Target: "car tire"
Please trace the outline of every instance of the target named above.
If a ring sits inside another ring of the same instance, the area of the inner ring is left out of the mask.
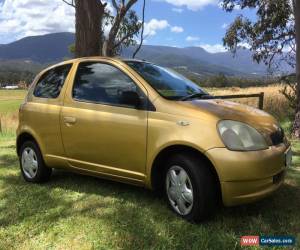
[[[46,166],[43,159],[41,152],[37,144],[33,141],[27,141],[22,144],[22,145],[19,152],[19,158],[21,171],[24,178],[27,182],[38,183],[42,183],[48,181],[51,176],[52,170],[52,169]]]
[[[191,222],[195,222],[197,223],[206,220],[211,217],[215,210],[218,202],[217,195],[217,183],[211,170],[206,162],[193,154],[179,154],[171,157],[167,162],[165,174],[165,193],[167,201],[171,209],[179,216]]]

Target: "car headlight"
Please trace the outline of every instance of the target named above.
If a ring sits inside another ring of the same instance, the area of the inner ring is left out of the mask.
[[[236,121],[227,120],[223,120],[218,123],[218,129],[222,140],[225,145],[229,150],[238,151],[248,151],[263,150],[269,148],[263,136],[254,128],[244,123]]]

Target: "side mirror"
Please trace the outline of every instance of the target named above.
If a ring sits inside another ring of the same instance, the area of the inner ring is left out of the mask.
[[[132,106],[137,109],[140,108],[142,103],[140,98],[138,94],[134,91],[123,91],[121,95],[120,102],[125,105]]]

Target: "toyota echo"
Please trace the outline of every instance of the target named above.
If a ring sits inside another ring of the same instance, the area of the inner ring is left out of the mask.
[[[198,222],[210,216],[218,202],[222,201],[226,207],[256,201],[274,192],[283,184],[286,169],[291,163],[291,148],[278,122],[270,115],[260,110],[247,106],[214,98],[194,83],[173,71],[145,61],[93,57],[70,60],[48,68],[38,75],[31,86],[25,101],[20,107],[19,124],[17,131],[17,149],[23,178],[29,182],[39,183],[49,180],[53,168],[69,169],[83,174],[96,176],[157,190],[164,194],[171,209],[180,216],[190,221]]]

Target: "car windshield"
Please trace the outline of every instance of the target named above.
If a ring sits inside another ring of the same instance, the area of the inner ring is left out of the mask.
[[[128,65],[133,69],[145,80],[162,96],[168,99],[173,100],[180,100],[189,97],[189,96],[200,97],[203,95],[208,95],[208,93],[203,90],[196,84],[173,70],[158,66],[154,64],[146,62],[138,61],[126,61],[127,65]]]

